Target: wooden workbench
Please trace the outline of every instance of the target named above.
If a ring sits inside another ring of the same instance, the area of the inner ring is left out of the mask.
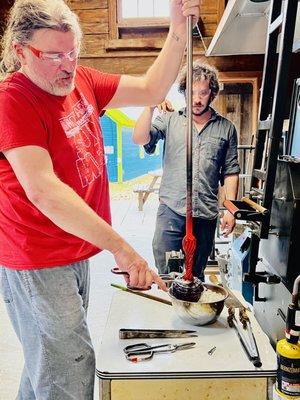
[[[96,371],[100,386],[100,400],[205,400],[268,400],[267,392],[276,374],[276,355],[267,338],[250,312],[249,315],[260,353],[262,364],[262,368],[255,368],[246,355],[233,328],[229,328],[227,324],[227,310],[225,306],[217,322],[212,325],[201,327],[192,326],[181,321],[170,306],[130,294],[117,291],[112,302],[99,353],[97,358]],[[155,343],[180,343],[196,341],[196,348],[167,354],[155,354],[151,360],[137,363],[133,363],[125,359],[122,349],[127,345],[140,342]],[[119,340],[119,328],[194,329],[198,331],[198,338],[157,339],[143,339]],[[216,349],[212,355],[208,355],[208,351],[216,345]],[[153,294],[165,296],[161,291],[157,291]]]

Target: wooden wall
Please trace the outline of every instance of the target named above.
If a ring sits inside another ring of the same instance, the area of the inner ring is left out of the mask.
[[[155,60],[164,42],[167,32],[167,27],[153,29],[149,28],[132,30],[128,29],[118,31],[116,26],[111,26],[116,19],[114,6],[117,0],[65,0],[78,15],[84,34],[83,48],[80,62],[84,65],[88,65],[108,72],[138,74],[143,74]],[[206,60],[215,66],[221,71],[261,71],[263,64],[263,56],[253,56],[210,57]],[[200,27],[207,46],[215,31],[225,6],[225,0],[202,0]],[[3,29],[5,15],[15,0],[0,0],[0,35]],[[194,58],[204,57],[203,46],[199,37],[196,37],[194,47]]]
[[[152,28],[148,26],[141,28],[132,28],[122,25],[119,29],[116,23],[117,15],[115,5],[115,1],[111,0],[69,0],[70,7],[79,15],[85,38],[80,63],[104,71],[125,74],[143,74],[153,63],[161,49],[168,31],[168,27],[160,27]],[[250,143],[252,133],[256,129],[258,92],[248,94],[234,93],[230,95],[220,94],[216,107],[236,124],[240,133],[240,143]],[[200,58],[207,62],[216,66],[219,71],[236,76],[245,76],[249,71],[250,82],[254,75],[259,83],[263,66],[263,55],[249,56],[205,57],[203,45],[198,35],[194,40],[194,58]],[[214,34],[225,7],[225,0],[202,0],[201,17],[199,25],[207,47]],[[252,96],[256,96],[254,102]],[[235,110],[230,113],[229,109]]]
[[[7,17],[7,14],[10,8],[13,3],[13,0],[0,0],[0,39],[3,34],[5,26],[5,22]]]
[[[80,63],[84,65],[88,65],[104,71],[133,74],[143,74],[155,60],[162,46],[167,33],[167,28],[145,29],[121,29],[118,33],[115,26],[111,26],[116,19],[115,10],[113,6],[115,0],[69,0],[68,2],[71,8],[78,14],[84,33],[84,44]],[[202,0],[200,27],[207,46],[208,45],[215,31],[224,9],[225,5],[225,0]],[[207,60],[213,64],[221,71],[257,71],[262,70],[263,60],[263,56],[238,56],[236,57],[211,57]],[[196,59],[204,55],[203,46],[200,39],[196,37],[195,41],[194,52]]]

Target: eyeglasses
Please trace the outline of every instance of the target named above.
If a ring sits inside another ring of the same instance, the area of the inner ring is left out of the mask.
[[[72,50],[69,52],[60,52],[56,53],[52,52],[44,52],[35,48],[31,45],[27,45],[27,46],[32,53],[38,58],[42,60],[53,62],[53,63],[58,64],[62,62],[65,59],[72,61],[76,60],[79,54],[79,50],[76,48]]]

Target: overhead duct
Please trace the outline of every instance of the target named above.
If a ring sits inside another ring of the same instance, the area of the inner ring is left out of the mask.
[[[264,54],[265,50],[270,4],[271,0],[229,0],[214,36],[207,50],[206,55],[211,56],[241,55]],[[294,47],[293,51],[299,51],[300,45],[300,7],[298,7],[297,20],[295,31],[294,43]]]

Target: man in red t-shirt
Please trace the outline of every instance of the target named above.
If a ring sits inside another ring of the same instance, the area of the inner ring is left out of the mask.
[[[94,354],[86,322],[89,282],[88,258],[104,248],[112,253],[118,266],[129,274],[129,285],[144,287],[156,283],[165,291],[164,283],[131,246],[111,228],[108,186],[101,130],[97,121],[103,109],[126,106],[153,105],[163,100],[178,72],[186,42],[186,15],[199,16],[199,0],[170,0],[171,25],[163,50],[155,62],[143,77],[135,77],[106,74],[84,67],[77,67],[81,38],[81,32],[77,18],[62,0],[16,0],[12,8],[3,40],[3,50],[0,65],[0,255],[1,289],[15,330],[23,346],[25,362],[18,399],[89,400],[93,398],[94,369],[95,365]]]

